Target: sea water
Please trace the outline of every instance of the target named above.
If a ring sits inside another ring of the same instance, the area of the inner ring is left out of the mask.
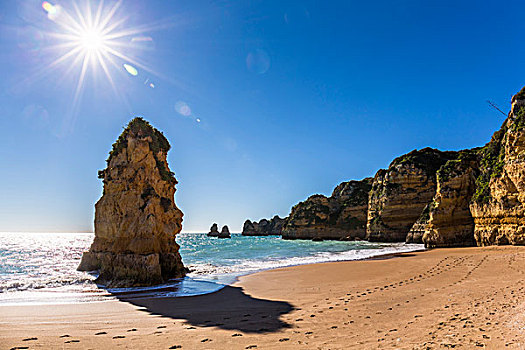
[[[389,243],[373,243],[362,241],[329,241],[313,242],[309,240],[283,240],[278,236],[248,237],[233,233],[231,239],[208,238],[205,234],[185,233],[178,234],[176,239],[180,246],[180,251],[184,264],[192,271],[183,279],[170,281],[163,285],[145,288],[129,288],[107,289],[94,283],[97,274],[76,271],[83,252],[88,250],[93,238],[93,233],[0,233],[0,305],[86,302],[110,300],[125,294],[127,298],[138,297],[175,297],[195,295],[213,292],[234,282],[238,276],[263,270],[287,266],[333,261],[356,260],[385,254],[421,250],[424,246],[417,244]]]

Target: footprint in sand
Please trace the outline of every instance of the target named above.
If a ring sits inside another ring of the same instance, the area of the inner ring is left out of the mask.
[[[12,347],[10,350],[29,349],[29,347],[25,346],[20,346],[16,347]]]
[[[67,340],[69,341],[65,341],[65,343],[78,343],[81,341],[79,340]]]
[[[119,335],[115,336],[113,336],[113,339],[120,339],[125,338],[125,336]]]
[[[26,338],[22,340],[24,341],[31,341],[38,340],[38,338],[34,337],[30,337],[32,338]]]
[[[257,348],[257,345],[250,345],[245,348],[246,349],[252,349]]]
[[[210,342],[211,340],[212,339],[204,338],[206,339],[203,339],[200,341],[204,343],[205,342]]]
[[[243,335],[239,333],[236,333],[231,336],[233,337],[238,337],[243,336]]]
[[[180,345],[174,345],[169,348],[170,349],[180,349],[183,347]]]
[[[60,338],[66,338],[70,337],[70,335],[66,335],[68,334],[64,335],[61,335]]]
[[[101,332],[95,333],[95,335],[104,335],[108,333],[103,331]]]
[[[167,326],[163,325],[161,325],[156,328],[159,329],[167,328]],[[210,322],[212,321],[207,321]]]
[[[280,341],[278,342],[283,342],[291,340],[288,338],[282,338],[278,340]]]
[[[195,327],[191,326],[190,327],[186,327],[186,329],[190,330],[193,329],[197,329]]]
[[[134,328],[133,328],[126,331],[129,332],[134,332],[138,330]]]

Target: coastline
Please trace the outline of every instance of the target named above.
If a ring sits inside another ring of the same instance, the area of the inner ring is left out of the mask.
[[[524,348],[525,332],[521,326],[525,320],[524,284],[525,246],[493,246],[481,248],[449,248],[397,254],[380,259],[320,263],[267,270],[240,277],[239,281],[216,292],[198,296],[174,298],[153,298],[73,304],[28,306],[0,306],[0,345],[8,349],[21,346],[51,348],[168,348],[179,345],[187,349],[231,349],[314,348],[346,349],[351,348],[428,348],[451,347]]]

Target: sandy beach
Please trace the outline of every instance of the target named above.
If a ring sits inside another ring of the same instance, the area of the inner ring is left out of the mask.
[[[145,349],[358,349],[392,348],[415,349],[454,348],[525,349],[525,247],[503,246],[499,247],[441,249],[390,256],[372,260],[314,264],[266,271],[243,277],[235,284],[212,294],[192,297],[156,299],[140,299],[76,304],[29,306],[0,306],[0,344],[2,349],[103,349],[122,348]]]

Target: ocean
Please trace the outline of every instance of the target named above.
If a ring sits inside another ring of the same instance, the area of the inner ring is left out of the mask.
[[[142,288],[130,288],[106,289],[93,283],[97,275],[76,271],[83,251],[88,249],[93,239],[93,233],[0,233],[0,305],[47,304],[101,301],[114,299],[120,294],[125,293],[127,298],[148,296],[161,297],[178,297],[210,293],[234,282],[240,276],[258,271],[280,267],[323,262],[362,259],[385,254],[412,251],[424,249],[420,244],[386,243],[373,243],[361,241],[328,241],[314,242],[307,240],[283,240],[279,236],[247,237],[233,233],[231,239],[220,239],[208,237],[204,234],[186,233],[178,234],[176,239],[181,247],[180,252],[184,263],[191,271],[185,279],[171,281],[161,286]]]

